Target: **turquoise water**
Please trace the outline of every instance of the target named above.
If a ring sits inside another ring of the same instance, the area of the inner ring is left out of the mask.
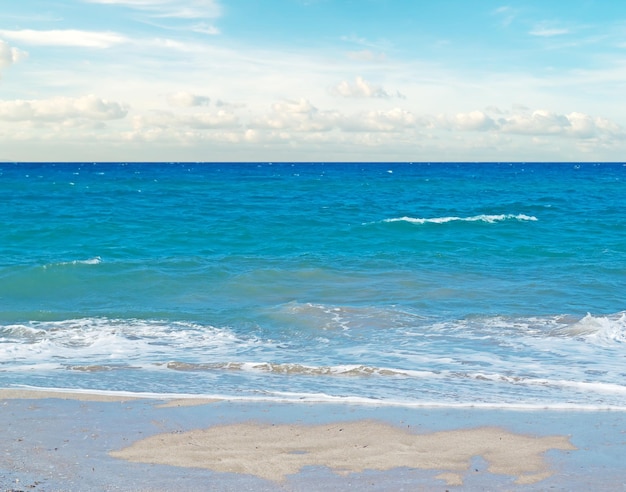
[[[302,401],[356,401],[395,405],[468,405],[626,409],[626,191],[626,165],[614,164],[22,164],[3,163],[0,168],[0,387],[16,386],[215,396],[227,398]]]

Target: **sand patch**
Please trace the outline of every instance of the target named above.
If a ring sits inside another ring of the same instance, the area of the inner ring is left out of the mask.
[[[404,429],[373,421],[357,421],[313,426],[301,425],[279,425],[246,423],[211,427],[206,429],[156,435],[139,441],[124,449],[110,453],[113,457],[135,462],[206,468],[214,471],[247,474],[278,482],[285,480],[288,475],[296,474],[305,466],[326,466],[340,475],[371,470],[389,470],[402,467],[443,471],[438,477],[451,485],[461,485],[473,457],[482,456],[488,463],[488,472],[514,476],[517,484],[533,484],[552,475],[545,461],[544,453],[550,449],[565,450],[576,450],[566,436],[537,437],[513,433],[500,428],[481,428],[444,431],[427,434],[414,434]]]
[[[222,401],[218,399],[200,398],[183,398],[179,399],[175,399],[166,401],[166,402],[155,405],[155,408],[173,408],[195,406],[210,404]]]

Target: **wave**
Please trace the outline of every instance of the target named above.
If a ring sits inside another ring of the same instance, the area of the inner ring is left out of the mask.
[[[500,364],[497,346],[515,346],[519,354],[546,353],[554,350],[584,359],[585,355],[593,346],[618,350],[626,341],[626,311],[605,315],[588,314],[581,318],[561,315],[520,317],[492,316],[472,316],[462,319],[444,320],[430,319],[397,307],[357,307],[291,302],[266,311],[267,320],[285,328],[278,331],[267,329],[252,330],[180,321],[133,319],[81,318],[58,321],[38,321],[0,325],[0,357],[17,362],[59,360],[81,358],[86,365],[132,357],[136,360],[163,359],[172,361],[203,362],[202,358],[210,353],[221,364],[228,360],[245,360],[245,353],[255,353],[264,358],[253,367],[241,365],[240,370],[249,369],[261,370],[274,359],[280,363],[266,367],[266,371],[336,373],[381,371],[371,367],[379,364],[349,365],[362,356],[375,360],[379,358],[378,347],[385,343],[388,357],[400,361],[409,354],[412,365],[435,360],[442,366],[463,362],[442,352],[437,340],[465,347],[465,357],[473,361],[491,356],[487,363]],[[330,364],[324,368],[311,369],[306,365],[288,365],[282,363],[283,351],[297,348],[323,360],[347,360],[347,365]],[[492,340],[493,347],[485,346],[482,340]],[[554,346],[554,339],[568,341]],[[604,360],[608,356],[604,352],[597,355]],[[179,370],[192,370],[193,366],[186,368],[181,365]]]
[[[261,373],[270,373],[274,375],[300,376],[352,377],[367,378],[371,377],[388,378],[434,379],[441,380],[446,379],[450,381],[459,380],[471,380],[476,382],[497,383],[508,385],[580,390],[588,393],[622,395],[626,395],[626,386],[621,384],[595,381],[585,381],[543,378],[539,377],[517,376],[496,373],[448,371],[424,371],[362,365],[315,366],[292,363],[250,362],[202,363],[177,362],[173,361],[164,365],[169,369],[180,371],[247,371]],[[93,370],[104,370],[99,367]]]
[[[77,357],[101,360],[122,360],[132,357],[138,359],[147,358],[159,354],[187,353],[191,350],[210,349],[214,351],[227,351],[237,347],[253,347],[257,341],[253,336],[240,338],[229,329],[191,323],[153,320],[97,318],[82,318],[59,321],[36,321],[0,326],[0,338],[4,343],[0,343],[0,359],[13,360],[15,364],[35,361],[60,360],[70,360]]]
[[[581,318],[570,315],[522,316],[504,316],[500,315],[486,316],[473,315],[465,318],[446,321],[432,321],[421,327],[426,333],[441,335],[453,335],[460,338],[471,338],[478,339],[486,337],[497,340],[501,340],[507,343],[517,341],[521,343],[527,343],[533,340],[543,340],[550,343],[557,338],[597,345],[618,347],[622,343],[626,343],[626,310],[616,313],[604,315],[593,315],[589,313]]]
[[[173,361],[167,363],[166,367],[173,370],[186,371],[229,370],[246,371],[287,375],[364,377],[375,376],[387,377],[392,376],[417,377],[438,377],[437,373],[429,371],[406,370],[362,365],[316,366],[303,365],[296,363],[249,362],[203,363],[193,363]]]
[[[95,256],[95,257],[83,260],[77,260],[62,262],[54,263],[42,266],[45,269],[55,267],[63,266],[78,265],[97,265],[102,263],[102,258],[99,256]]]
[[[565,316],[475,316],[446,320],[425,318],[397,307],[371,308],[292,302],[280,305],[277,312],[266,312],[263,319],[270,325],[285,317],[278,330],[267,327],[223,327],[179,321],[99,318],[87,318],[58,321],[36,321],[0,326],[0,383],[19,384],[84,386],[105,389],[187,392],[201,394],[213,391],[232,396],[272,395],[280,399],[278,392],[326,393],[335,398],[370,397],[385,401],[407,400],[406,405],[423,406],[428,401],[441,406],[464,402],[565,405],[569,402],[610,407],[626,405],[626,385],[617,361],[621,356],[626,338],[626,311],[607,315]],[[301,325],[300,316],[309,324]]]
[[[202,402],[213,401],[304,404],[342,404],[383,407],[460,409],[471,408],[497,410],[559,411],[615,411],[626,412],[626,405],[604,404],[592,404],[569,402],[551,402],[541,403],[517,402],[466,402],[389,399],[381,399],[373,397],[353,396],[339,396],[318,392],[314,393],[302,392],[269,391],[258,395],[235,395],[216,393],[199,393],[128,391],[56,387],[25,385],[14,385],[7,388],[0,388],[0,394],[3,389],[15,390],[16,389],[37,392],[54,393],[64,397],[92,395],[97,396],[127,398],[149,400],[186,400]]]
[[[450,216],[427,218],[415,218],[406,216],[395,218],[384,219],[382,222],[406,222],[414,224],[427,224],[425,223],[442,224],[452,222],[477,222],[494,223],[507,220],[528,221],[538,221],[538,217],[522,214],[502,214],[492,215],[483,214],[479,215],[466,217]]]
[[[62,369],[85,373],[98,373],[115,371],[168,370],[197,373],[244,372],[281,377],[303,376],[309,378],[321,377],[326,378],[387,379],[385,378],[406,380],[421,380],[423,385],[432,383],[457,385],[464,381],[481,384],[500,385],[511,388],[516,387],[535,388],[549,390],[583,392],[587,395],[626,395],[626,385],[613,382],[581,380],[517,375],[498,373],[445,370],[433,371],[359,365],[318,366],[295,363],[255,362],[218,362],[206,363],[179,361],[159,362],[153,361],[145,364],[104,363],[94,364],[67,364],[57,363],[31,364],[20,367],[18,371],[49,370]]]
[[[199,364],[180,362],[169,362],[166,368],[185,371],[222,370],[237,370],[284,375],[370,377],[397,377],[425,379],[429,378],[442,379],[470,379],[476,381],[480,381],[518,385],[538,386],[560,388],[572,388],[599,393],[618,394],[626,394],[626,386],[613,383],[578,381],[556,380],[499,374],[459,372],[455,371],[421,371],[359,365],[322,366],[308,366],[295,363],[247,362],[239,362]]]
[[[564,336],[583,340],[593,344],[613,346],[617,343],[626,343],[626,311],[611,315],[603,316],[594,316],[589,313],[581,319],[555,331],[556,334]]]
[[[481,381],[487,381],[497,383],[507,383],[515,385],[537,386],[549,388],[571,389],[583,391],[588,393],[609,394],[626,395],[626,386],[614,383],[567,380],[557,379],[553,380],[545,378],[536,378],[513,376],[499,374],[471,373],[466,373],[462,374],[456,374],[460,377]]]

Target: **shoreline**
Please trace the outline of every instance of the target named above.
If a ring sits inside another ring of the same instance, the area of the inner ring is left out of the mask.
[[[386,408],[400,408],[416,410],[471,410],[529,412],[584,412],[595,413],[609,412],[626,413],[626,406],[600,406],[568,403],[568,404],[555,403],[545,404],[491,403],[478,402],[464,403],[386,401],[372,398],[352,397],[335,397],[295,394],[289,397],[234,397],[230,395],[214,395],[179,393],[132,392],[128,391],[40,387],[23,386],[12,388],[0,388],[0,399],[30,399],[57,398],[67,400],[98,401],[163,400],[170,402],[175,401],[183,405],[200,405],[205,403],[224,402],[247,404],[271,405],[276,404],[340,405]]]
[[[556,411],[462,408],[417,408],[379,407],[348,404],[242,402],[238,401],[164,398],[131,398],[125,395],[21,389],[0,391],[0,417],[4,442],[0,460],[0,484],[5,488],[53,491],[104,490],[138,491],[205,490],[209,482],[211,490],[309,490],[321,487],[330,491],[362,486],[372,490],[421,489],[425,490],[482,489],[532,490],[551,488],[555,490],[584,490],[591,487],[623,488],[626,481],[623,463],[626,458],[626,412]]]

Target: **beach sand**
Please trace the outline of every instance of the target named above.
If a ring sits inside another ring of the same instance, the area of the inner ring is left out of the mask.
[[[372,490],[619,490],[626,488],[626,416],[623,412],[494,410],[473,408],[404,408],[329,404],[246,402],[190,399],[160,400],[119,395],[19,390],[0,390],[1,425],[0,490],[68,491],[103,490],[131,491],[230,490],[286,491],[367,489]]]

